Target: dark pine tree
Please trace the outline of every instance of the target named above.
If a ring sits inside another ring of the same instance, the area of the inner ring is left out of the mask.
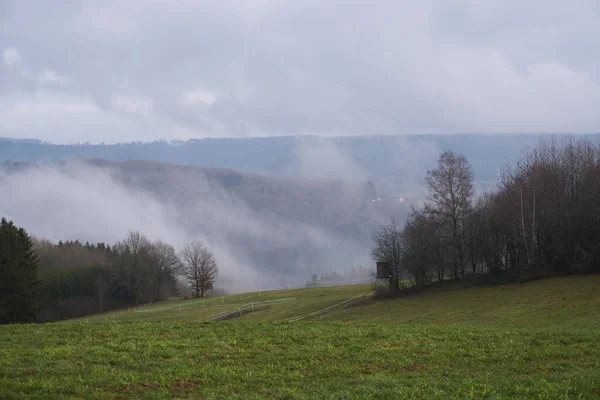
[[[34,322],[39,309],[39,302],[37,290],[39,284],[37,274],[37,257],[33,249],[33,244],[30,236],[25,230],[2,218],[0,225],[0,324],[30,322]]]

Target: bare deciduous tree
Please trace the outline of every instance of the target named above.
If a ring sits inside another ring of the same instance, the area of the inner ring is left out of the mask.
[[[465,223],[474,193],[474,188],[473,184],[474,176],[470,165],[465,157],[461,155],[456,155],[450,151],[445,151],[440,155],[437,168],[427,171],[426,178],[429,193],[426,210],[429,214],[434,215],[440,223],[440,228],[448,231],[453,255],[453,275],[456,279],[459,274],[463,277],[465,270],[465,253],[464,249],[465,233]]]
[[[160,240],[152,244],[151,253],[153,274],[154,298],[156,301],[160,300],[161,292],[165,285],[171,284],[174,288],[175,285],[176,275],[180,273],[182,267],[181,262],[173,246]]]
[[[377,262],[383,262],[388,264],[391,268],[390,289],[393,294],[397,295],[399,291],[399,285],[402,279],[401,256],[402,258],[402,231],[392,216],[390,223],[382,226],[373,236],[373,246],[371,252],[373,259]]]
[[[183,265],[183,274],[188,282],[195,298],[203,297],[207,291],[212,289],[218,274],[218,267],[214,255],[202,242],[196,241],[192,241],[185,246],[181,252],[181,258]]]

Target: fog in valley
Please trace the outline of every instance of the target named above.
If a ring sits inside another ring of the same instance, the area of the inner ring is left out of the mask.
[[[299,138],[293,164],[297,177],[281,177],[243,173],[230,170],[192,167],[146,161],[113,162],[100,159],[72,159],[59,163],[33,165],[13,172],[0,172],[0,182],[3,194],[0,198],[0,214],[15,221],[37,237],[55,242],[67,240],[113,243],[134,229],[154,240],[164,240],[179,249],[189,240],[201,240],[213,250],[220,266],[217,287],[230,293],[293,284],[301,284],[312,275],[361,267],[373,268],[369,252],[373,230],[394,215],[402,217],[409,208],[408,202],[398,202],[399,194],[416,203],[422,193],[422,178],[437,150],[430,145],[418,148],[399,139],[397,164],[388,166],[397,176],[374,178],[356,163],[351,153],[328,140],[317,138]],[[366,188],[369,180],[374,181],[379,194],[370,193]]]

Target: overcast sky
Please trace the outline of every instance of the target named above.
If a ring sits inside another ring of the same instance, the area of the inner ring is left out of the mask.
[[[1,0],[0,5],[0,136],[38,138],[54,142],[109,142],[200,137],[259,136],[304,134],[329,135],[436,133],[461,132],[600,132],[600,0],[424,0],[414,1],[382,0],[247,0],[49,1]]]

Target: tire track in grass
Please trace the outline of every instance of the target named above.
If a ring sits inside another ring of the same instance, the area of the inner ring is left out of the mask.
[[[210,316],[207,320],[217,320],[221,317],[238,312],[239,312],[241,317],[243,313],[242,310],[247,310],[248,308],[252,308],[254,312],[253,306],[257,306],[266,305],[259,310],[265,309],[267,305],[284,303],[296,301],[298,297],[289,297],[287,298],[261,301],[248,303],[240,307],[236,307],[232,309]]]
[[[366,296],[366,292],[357,296],[344,300],[341,302],[325,308],[306,314],[285,319],[278,322],[294,322],[310,317],[319,315],[324,314],[334,308],[360,298],[364,298]]]

